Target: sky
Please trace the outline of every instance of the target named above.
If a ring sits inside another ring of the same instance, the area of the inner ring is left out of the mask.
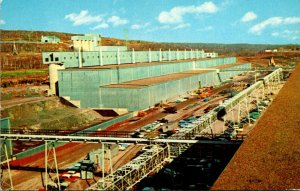
[[[100,34],[105,37],[109,37],[133,40],[142,40],[160,42],[225,43],[278,44],[300,44],[300,0],[0,0],[1,7],[0,14],[0,28],[8,30],[30,30],[63,32],[85,34],[85,33]]]

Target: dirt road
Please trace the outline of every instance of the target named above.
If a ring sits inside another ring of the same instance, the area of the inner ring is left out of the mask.
[[[28,97],[26,98],[17,98],[9,100],[4,100],[0,102],[1,108],[6,108],[11,107],[22,104],[34,103],[43,101],[55,99],[55,97]]]

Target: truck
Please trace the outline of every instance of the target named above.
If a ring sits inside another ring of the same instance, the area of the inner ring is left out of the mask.
[[[166,113],[177,113],[177,108],[174,106],[168,106],[170,107],[165,107],[164,110]]]

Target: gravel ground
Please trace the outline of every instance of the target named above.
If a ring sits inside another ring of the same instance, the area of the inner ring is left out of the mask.
[[[293,73],[265,113],[250,134],[248,138],[241,146],[235,155],[217,180],[212,188],[214,190],[273,190],[296,189],[300,189],[300,138],[299,134],[300,122],[300,65],[298,65]]]

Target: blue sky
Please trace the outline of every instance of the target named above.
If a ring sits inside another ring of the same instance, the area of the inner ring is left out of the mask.
[[[165,42],[193,42],[216,43],[252,43],[275,44],[285,44],[289,43],[300,44],[300,0],[190,0],[0,0],[1,6],[0,25],[1,29],[13,30],[32,30],[53,31],[75,33],[93,33],[108,37],[125,38],[126,30],[129,39]]]

